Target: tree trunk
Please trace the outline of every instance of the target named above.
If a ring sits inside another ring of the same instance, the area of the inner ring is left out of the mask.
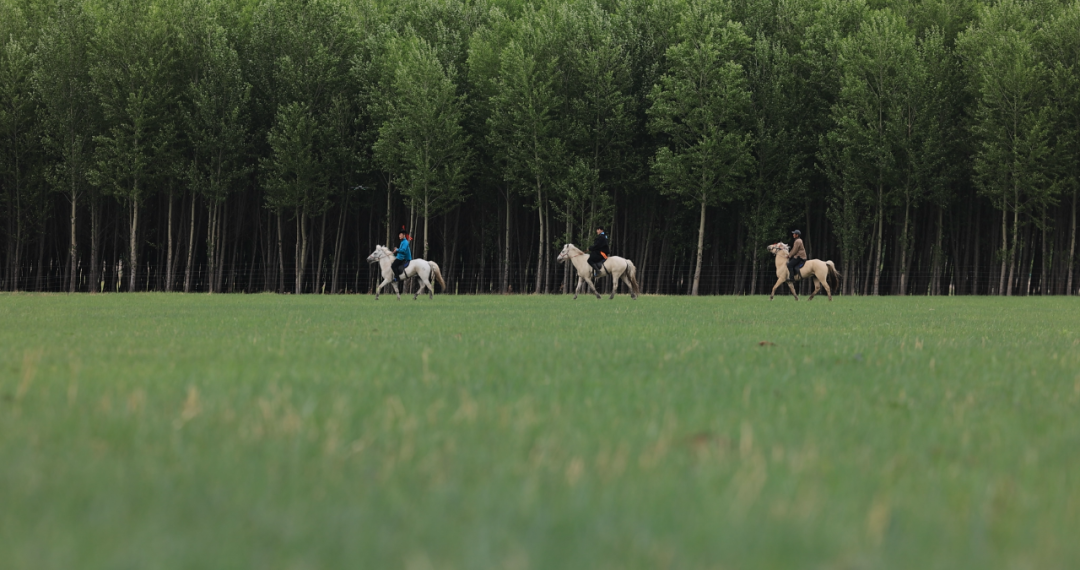
[[[429,226],[429,201],[426,189],[425,190],[425,195],[423,208],[424,226],[424,236],[423,259],[428,260],[430,235]]]
[[[1047,295],[1047,289],[1049,282],[1047,248],[1047,233],[1046,210],[1044,205],[1042,212],[1041,251],[1041,272],[1039,284],[1040,295]]]
[[[320,284],[322,281],[322,274],[325,239],[325,229],[327,212],[324,211],[321,222],[319,242],[316,277],[315,288],[315,292],[325,293],[325,283],[322,283],[320,290]]]
[[[509,188],[507,186],[505,195],[506,201],[505,205],[506,207],[505,233],[502,280],[501,285],[501,292],[506,295],[509,291],[509,279],[510,267],[511,245],[511,197]]]
[[[905,200],[904,218],[900,241],[900,270],[898,295],[902,296],[906,295],[907,289],[909,246],[908,245],[909,237],[908,233],[910,220],[910,193],[906,193]]]
[[[756,251],[751,252],[752,261],[751,276],[751,280],[749,294],[752,295],[756,295],[757,291],[756,288],[757,284],[758,272],[758,256]]]
[[[195,224],[196,206],[196,196],[192,192],[191,202],[187,254],[185,274],[184,293],[190,293],[192,288],[193,254],[194,248]]]
[[[880,292],[880,281],[882,260],[883,256],[882,252],[883,232],[883,187],[879,184],[878,189],[877,212],[877,230],[875,252],[873,263],[873,295],[878,296]]]
[[[302,294],[303,290],[303,280],[306,273],[306,263],[308,256],[309,245],[308,242],[308,233],[306,207],[300,214],[300,224],[299,228],[300,234],[300,255],[297,264],[297,285],[296,294]]]
[[[130,269],[129,284],[129,292],[136,292],[138,260],[138,241],[137,237],[138,233],[139,211],[139,201],[134,198],[131,202],[130,235],[129,242],[129,265]]]
[[[550,249],[550,235],[551,231],[550,212],[549,203],[544,203],[544,248],[542,252],[544,263],[544,294],[550,293],[551,276]]]
[[[68,286],[68,292],[73,294],[76,290],[77,280],[77,229],[76,225],[77,221],[77,202],[76,183],[73,179],[71,192],[70,231],[70,235],[69,254],[70,260],[69,268],[70,274]]]
[[[173,216],[174,192],[171,186],[170,188],[168,198],[167,244],[166,275],[165,292],[172,292],[174,266],[173,237]]]
[[[1008,211],[1006,203],[1002,210],[1002,217],[1001,232],[1002,236],[1001,259],[1001,265],[999,281],[999,286],[996,292],[997,295],[1005,296],[1006,286],[1005,281],[1008,262],[1008,244],[1007,215]]]
[[[691,295],[697,296],[699,291],[700,280],[702,265],[703,247],[706,219],[706,200],[702,199],[700,202],[699,227],[696,251],[696,264],[692,284]]]
[[[225,250],[227,241],[225,227],[225,222],[228,218],[228,203],[226,199],[218,206],[216,217],[216,222],[217,228],[215,238],[217,243],[216,266],[213,276],[214,282],[214,292],[221,292],[223,284],[223,274],[226,263]]]
[[[393,193],[392,186],[392,176],[387,178],[387,204],[386,221],[387,225],[386,244],[388,248],[392,243],[391,235],[393,223],[392,216],[392,197]]]
[[[1018,242],[1019,218],[1018,184],[1014,182],[1014,211],[1013,227],[1012,246],[1008,253],[1009,261],[1009,270],[1006,296],[1012,296],[1017,261],[1016,257],[1019,253],[1017,249]]]
[[[1073,295],[1073,285],[1074,263],[1076,251],[1077,215],[1077,191],[1074,187],[1073,196],[1073,206],[1071,214],[1070,233],[1070,238],[1069,254],[1067,262],[1067,276],[1066,295]]]
[[[544,231],[545,227],[542,186],[537,178],[537,187],[539,227],[538,250],[537,270],[535,278],[535,287],[534,289],[537,294],[541,293],[543,271]]]
[[[279,282],[277,292],[285,293],[285,273],[283,255],[282,221],[280,211],[276,214],[277,224],[277,244],[279,268],[279,273],[278,278]]]
[[[344,202],[341,207],[335,241],[334,258],[331,291],[335,294],[339,293],[338,284],[340,263],[342,251],[342,247],[347,207],[350,195],[346,193]]]
[[[209,293],[215,293],[215,288],[216,265],[217,261],[216,255],[217,251],[216,237],[217,229],[217,216],[219,204],[211,199],[207,206],[208,218],[206,231],[207,233],[206,244],[207,266],[207,288]]]
[[[100,283],[98,268],[99,251],[100,215],[100,206],[97,200],[91,197],[90,203],[91,221],[91,245],[89,274],[88,283],[88,289],[90,293],[96,293],[102,290],[104,285]]]
[[[935,243],[932,254],[932,274],[931,295],[942,295],[941,280],[942,274],[943,248],[942,244],[943,232],[943,208],[938,206],[936,226]]]

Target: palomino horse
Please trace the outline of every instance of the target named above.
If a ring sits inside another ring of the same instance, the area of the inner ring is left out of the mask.
[[[413,259],[405,270],[406,278],[418,277],[422,284],[414,296],[414,301],[426,288],[429,293],[429,299],[433,298],[434,288],[430,280],[432,274],[445,291],[446,287],[439,266],[434,262],[421,259]],[[368,263],[379,263],[383,280],[376,288],[376,300],[378,300],[381,289],[390,282],[399,301],[400,295],[398,284],[392,280],[394,276],[391,267],[395,257],[389,249],[381,245],[377,245],[374,252],[367,257]]]
[[[831,289],[827,281],[828,275],[836,278],[838,283],[841,276],[832,261],[824,261],[813,259],[806,261],[795,276],[795,280],[800,280],[808,276],[813,278],[815,287],[808,300],[812,300],[817,293],[824,287],[830,301],[832,300]],[[774,297],[776,289],[787,280],[788,274],[787,263],[789,259],[789,246],[781,242],[767,247],[768,251],[774,254],[776,263],[776,272],[778,279],[770,294],[770,301]],[[792,283],[787,283],[796,302],[798,298]]]
[[[613,289],[609,299],[613,299],[621,279],[630,290],[632,298],[636,299],[640,291],[636,278],[636,268],[630,260],[616,256],[610,256],[605,261],[602,269],[597,278],[610,274],[613,278]],[[577,272],[578,279],[573,298],[576,299],[583,283],[587,283],[597,299],[601,298],[592,280],[592,268],[588,262],[588,253],[582,251],[572,244],[566,244],[557,258],[560,263],[570,260]]]

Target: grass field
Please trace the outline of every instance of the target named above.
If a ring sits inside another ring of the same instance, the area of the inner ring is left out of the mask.
[[[371,568],[376,569],[861,568],[1077,568],[1080,557],[1080,303],[1075,298],[838,298],[831,303],[743,297],[607,299],[514,296],[438,297],[432,302],[367,296],[0,295],[0,567],[7,569]]]

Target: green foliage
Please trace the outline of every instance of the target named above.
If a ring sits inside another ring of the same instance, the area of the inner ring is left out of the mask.
[[[750,107],[750,93],[743,68],[737,61],[749,47],[750,41],[738,24],[723,20],[718,5],[706,1],[690,2],[678,27],[679,42],[666,51],[669,70],[651,92],[650,129],[667,142],[658,149],[653,167],[662,191],[682,196],[694,204],[714,205],[735,200],[741,187],[740,178],[753,163],[750,147],[751,138],[745,123],[746,114]]]
[[[326,175],[317,147],[320,135],[318,123],[307,104],[300,102],[294,102],[284,106],[278,113],[268,138],[273,154],[262,161],[263,184],[266,189],[267,206],[275,210],[294,209],[302,215],[325,208],[328,191]]]
[[[97,35],[94,47],[94,63],[90,69],[94,91],[101,105],[105,121],[104,133],[96,136],[96,163],[90,179],[107,192],[128,203],[138,204],[156,187],[155,183],[168,173],[167,162],[176,140],[176,116],[173,111],[181,88],[173,76],[176,46],[171,23],[156,6],[139,1],[113,0],[104,7],[103,32]]]
[[[76,269],[87,255],[77,220],[90,214],[92,243],[107,226],[129,232],[125,263],[137,265],[140,250],[158,256],[177,231],[174,194],[186,195],[209,212],[208,251],[229,215],[235,227],[263,225],[258,211],[238,205],[258,203],[299,223],[281,238],[296,241],[301,262],[315,252],[303,244],[315,236],[306,221],[333,211],[331,225],[395,223],[405,212],[444,233],[481,243],[480,257],[499,249],[503,270],[533,257],[512,243],[537,214],[537,279],[550,279],[554,236],[581,242],[596,223],[614,224],[613,245],[685,259],[685,220],[698,215],[698,257],[717,267],[768,260],[761,245],[783,237],[795,221],[829,219],[813,230],[830,255],[874,278],[907,273],[913,259],[932,251],[934,270],[958,266],[962,221],[1000,212],[1002,241],[994,258],[1019,276],[1037,238],[1058,275],[1071,274],[1075,249],[1075,226],[1054,208],[1080,190],[1077,3],[1057,0],[918,0],[604,0],[523,2],[516,0],[310,0],[0,0],[0,216],[1,288],[18,284],[32,241],[49,267],[62,250]],[[927,222],[957,244],[946,256],[940,243],[922,244]],[[268,244],[249,243],[237,254],[269,263]],[[456,224],[459,204],[477,212],[496,205],[464,229]],[[47,189],[62,193],[72,209],[49,197]],[[362,199],[349,210],[348,195],[361,188]],[[71,219],[61,236],[56,211]],[[257,234],[236,229],[235,237],[248,242]],[[152,209],[140,230],[139,209]],[[104,251],[95,241],[90,258]]]
[[[460,202],[471,159],[467,136],[462,125],[464,118],[464,98],[457,93],[454,66],[444,67],[435,50],[422,39],[413,36],[394,39],[389,55],[392,76],[388,90],[381,94],[384,98],[383,119],[373,151],[386,170],[396,172],[402,179],[403,193],[422,208],[425,221],[424,256],[428,246],[427,221],[430,215],[437,215]]]

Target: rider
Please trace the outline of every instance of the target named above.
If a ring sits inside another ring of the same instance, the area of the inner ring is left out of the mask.
[[[802,240],[800,230],[796,229],[791,233],[794,240],[789,256],[788,267],[789,272],[787,281],[792,282],[796,273],[796,266],[800,263],[805,262],[806,258],[806,251]]]
[[[596,237],[592,245],[589,249],[590,253],[588,263],[593,267],[593,277],[596,277],[602,269],[608,254],[608,245],[609,241],[607,236],[602,227],[596,227]]]
[[[396,258],[391,267],[394,276],[393,280],[398,281],[400,275],[404,280],[403,270],[403,266],[410,261],[412,257],[408,234],[403,225],[397,237],[402,241],[398,248],[394,250]]]

